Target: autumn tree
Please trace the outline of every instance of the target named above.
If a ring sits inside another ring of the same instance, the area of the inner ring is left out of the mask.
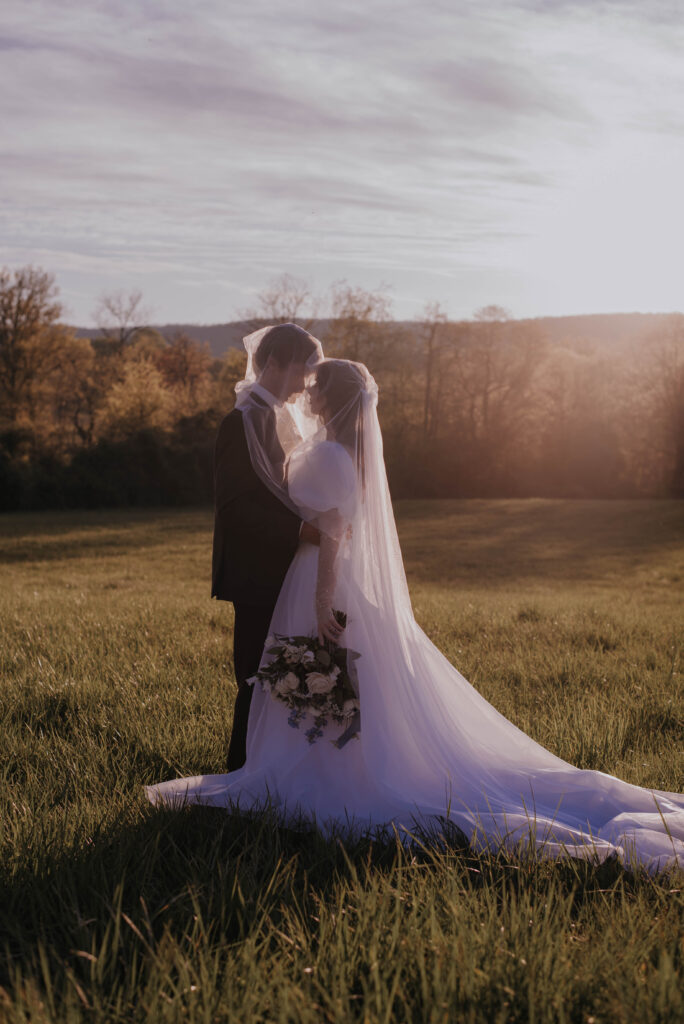
[[[0,391],[3,419],[10,424],[16,424],[22,412],[33,406],[37,382],[49,374],[66,333],[58,322],[63,309],[57,299],[58,291],[53,276],[35,267],[28,266],[12,272],[5,268],[0,271]]]
[[[235,385],[245,377],[247,362],[246,352],[241,349],[229,348],[222,359],[214,363],[214,369],[216,376],[216,405],[221,412],[228,412],[233,406],[235,398]]]
[[[614,360],[599,356],[581,338],[556,347],[549,353],[536,378],[534,388],[535,409],[534,434],[528,445],[535,460],[539,493],[571,497],[590,495],[614,496],[622,491],[623,459],[616,423],[620,412],[621,394],[617,379],[620,371]]]
[[[670,319],[663,341],[655,353],[653,389],[655,401],[653,406],[666,457],[665,469],[669,496],[679,498],[684,497],[684,315],[678,314]]]
[[[439,419],[444,381],[444,377],[441,371],[448,339],[447,318],[439,303],[432,303],[425,307],[424,316],[418,327],[417,338],[423,363],[424,385],[422,405],[422,432],[424,442],[436,432]]]
[[[629,453],[631,472],[641,482],[642,490],[647,493],[662,493],[679,498],[684,497],[684,314],[673,314],[640,351],[632,353],[626,373],[627,383],[623,434]]]
[[[125,362],[122,379],[114,383],[107,393],[98,423],[98,436],[118,441],[124,440],[142,431],[166,431],[171,427],[173,420],[173,397],[165,385],[162,374],[150,360]]]
[[[129,292],[119,290],[102,294],[94,312],[94,318],[103,340],[116,355],[122,355],[126,347],[145,326],[150,314],[143,306],[142,292],[136,290]]]
[[[309,284],[304,280],[288,273],[284,273],[271,280],[267,286],[258,294],[255,306],[241,314],[246,331],[253,331],[268,324],[295,323],[307,330],[311,330],[316,322],[317,301],[314,297]]]
[[[154,363],[161,372],[167,386],[186,390],[192,397],[196,396],[202,384],[206,379],[212,360],[207,343],[199,344],[184,332],[180,331],[165,346],[156,351],[153,358]]]
[[[418,327],[420,360],[416,380],[424,384],[421,420],[416,429],[422,439],[417,449],[419,456],[416,472],[426,493],[437,495],[476,493],[493,493],[518,477],[534,414],[535,402],[533,383],[544,357],[545,343],[536,325],[515,323],[501,307],[491,306],[478,311],[471,321],[448,322],[432,309]]]
[[[452,418],[458,426],[460,438],[495,457],[514,441],[522,424],[530,415],[529,397],[532,383],[544,357],[546,345],[535,325],[514,323],[505,311],[495,305],[478,310],[473,320],[452,329],[449,350],[449,381],[451,388]]]
[[[32,449],[57,442],[63,448],[73,431],[78,434],[76,423],[87,376],[92,362],[92,352],[88,340],[76,338],[71,330],[59,322],[62,310],[53,276],[38,268],[28,266],[12,272],[6,269],[0,270],[0,418],[5,428],[5,442],[14,445],[22,433]]]
[[[374,374],[379,371],[386,361],[391,321],[391,301],[383,289],[372,291],[352,286],[346,281],[339,281],[331,286],[329,303],[331,323],[326,336],[326,354],[365,363]]]
[[[63,454],[70,452],[76,447],[89,445],[93,442],[96,417],[102,398],[102,392],[97,380],[95,353],[89,338],[67,337],[49,376],[42,384],[42,420],[41,443]]]
[[[155,361],[157,355],[167,347],[167,341],[165,337],[158,329],[150,327],[142,327],[137,330],[123,351],[124,360],[150,360]]]

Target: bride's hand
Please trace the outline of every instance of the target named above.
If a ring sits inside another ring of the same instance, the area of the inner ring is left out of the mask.
[[[344,632],[344,627],[335,619],[331,606],[327,606],[323,609],[319,609],[317,616],[318,639],[321,644],[327,640],[337,644],[340,640]]]

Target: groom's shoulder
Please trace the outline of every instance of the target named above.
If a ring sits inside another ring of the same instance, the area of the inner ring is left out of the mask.
[[[240,426],[242,426],[242,414],[241,410],[237,408],[234,408],[224,416],[219,425],[219,431],[226,429],[230,430]]]
[[[241,410],[234,408],[224,416],[219,425],[217,436],[217,443],[220,443],[241,437],[244,437],[244,428]]]
[[[238,408],[234,407],[222,418],[221,424],[228,422],[234,422],[242,420],[242,411]]]

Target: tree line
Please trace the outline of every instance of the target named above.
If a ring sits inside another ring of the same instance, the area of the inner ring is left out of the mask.
[[[379,408],[390,484],[394,497],[684,497],[684,315],[674,314],[642,345],[606,351],[581,338],[551,343],[537,322],[513,320],[500,306],[484,307],[468,320],[450,321],[437,304],[428,305],[416,322],[396,323],[387,294],[338,282],[326,300],[325,353],[366,362],[380,386]],[[235,383],[244,375],[245,353],[231,348],[220,359],[183,331],[168,339],[148,324],[140,292],[104,294],[96,311],[97,335],[81,338],[65,324],[53,275],[30,266],[0,272],[0,509],[210,502],[213,494],[212,449],[219,422],[233,404]],[[320,322],[320,309],[305,283],[284,274],[269,285],[244,315],[245,334],[266,323],[295,321],[310,329]]]

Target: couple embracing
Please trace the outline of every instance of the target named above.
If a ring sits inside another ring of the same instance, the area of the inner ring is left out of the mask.
[[[293,323],[263,328],[244,339],[248,357],[245,378],[237,384],[235,408],[220,425],[215,458],[216,517],[214,539],[212,596],[233,602],[235,611],[234,662],[238,689],[226,773],[170,780],[146,788],[151,802],[177,806],[192,801],[253,815],[269,805],[285,823],[318,827],[325,835],[381,834],[391,827],[409,845],[417,830],[459,829],[477,849],[528,847],[544,856],[601,859],[617,854],[626,864],[656,870],[684,861],[684,796],[636,787],[606,773],[578,769],[543,748],[496,711],[445,658],[414,621],[387,483],[377,411],[378,388],[363,364],[324,357],[319,340]],[[339,743],[339,728],[332,721],[306,733],[263,681],[272,661],[275,637],[307,637],[331,650],[352,650],[361,725],[350,742]]]

